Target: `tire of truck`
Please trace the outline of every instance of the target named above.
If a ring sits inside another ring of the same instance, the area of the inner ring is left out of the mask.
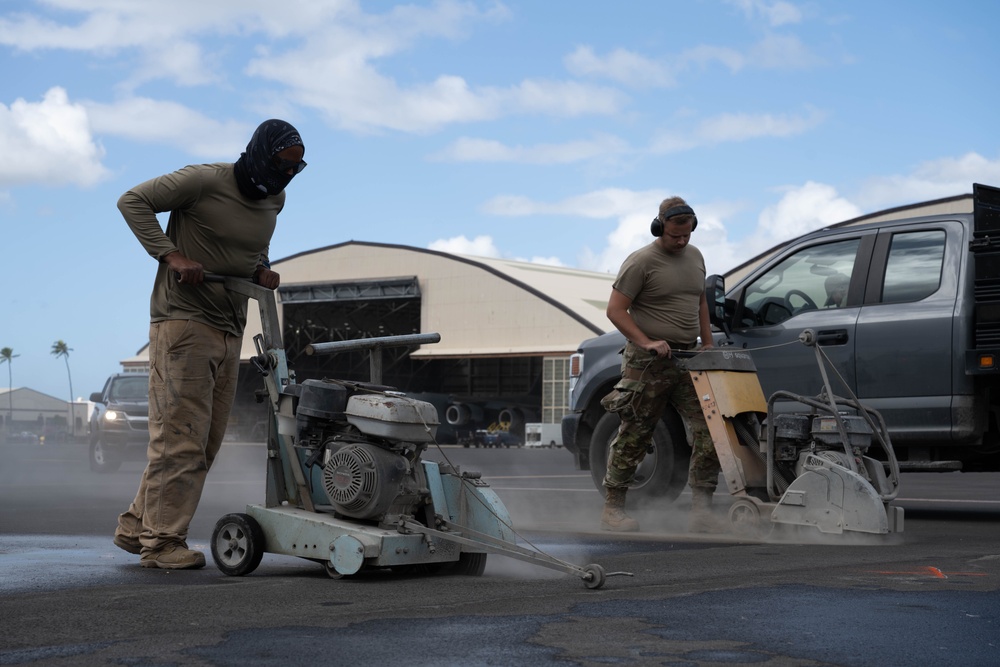
[[[686,444],[683,426],[671,430],[664,420],[659,420],[654,431],[652,451],[647,454],[636,470],[635,478],[626,496],[628,506],[634,506],[646,499],[652,499],[672,501],[677,498],[687,484],[690,451]],[[619,415],[607,413],[597,422],[590,445],[591,476],[594,483],[603,496],[606,492],[603,481],[606,470],[610,444],[617,433],[620,423]],[[676,444],[675,437],[679,437],[681,445]]]
[[[110,473],[115,472],[120,468],[123,461],[123,452],[116,448],[107,446],[100,438],[96,438],[90,443],[89,458],[89,462],[90,470],[97,473]]]

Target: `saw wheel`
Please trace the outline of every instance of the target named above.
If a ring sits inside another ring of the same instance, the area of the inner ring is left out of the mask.
[[[728,516],[730,525],[733,531],[737,536],[750,539],[765,539],[771,532],[773,525],[766,517],[762,516],[758,505],[752,501],[741,497],[733,503],[729,510]]]

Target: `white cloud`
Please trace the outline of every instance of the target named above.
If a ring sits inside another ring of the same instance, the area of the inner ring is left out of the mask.
[[[782,0],[726,0],[732,5],[739,9],[750,19],[762,18],[768,25],[775,27],[788,24],[799,23],[802,19],[802,13],[793,3]]]
[[[451,123],[487,120],[510,114],[549,114],[565,117],[616,113],[625,100],[619,91],[568,81],[528,79],[507,87],[471,87],[462,77],[446,74],[429,81],[401,83],[379,71],[374,63],[407,51],[416,40],[427,37],[462,38],[474,22],[504,20],[509,11],[498,2],[482,9],[471,3],[440,0],[429,6],[399,5],[382,14],[365,13],[356,0],[314,3],[289,3],[278,13],[268,0],[206,3],[200,0],[174,0],[166,12],[162,3],[109,0],[50,0],[47,4],[65,16],[80,16],[60,23],[37,14],[23,13],[0,18],[0,43],[22,50],[57,49],[89,51],[96,55],[116,56],[124,50],[138,50],[135,66],[120,88],[127,91],[159,77],[186,86],[224,82],[221,63],[234,54],[226,52],[232,36],[260,36],[258,50],[246,63],[243,73],[272,81],[289,91],[288,98],[323,112],[335,125],[357,131],[388,129],[410,132],[429,132]]]
[[[625,96],[615,89],[572,82],[528,79],[508,87],[472,87],[461,77],[450,75],[440,76],[432,82],[402,85],[394,79],[378,72],[365,56],[343,46],[343,41],[320,39],[297,52],[278,56],[254,59],[248,67],[248,73],[289,87],[289,96],[301,105],[317,109],[334,125],[356,132],[386,130],[420,133],[433,132],[448,124],[493,120],[508,115],[550,115],[558,117],[617,113],[625,103]]]
[[[457,162],[502,162],[545,165],[552,164],[569,164],[597,158],[606,158],[628,152],[628,145],[620,138],[604,135],[591,140],[572,141],[560,144],[540,144],[532,146],[508,146],[498,141],[465,137],[460,138],[435,155],[431,156],[433,160]]]
[[[747,62],[747,57],[732,48],[707,45],[700,45],[683,51],[676,57],[657,59],[619,48],[603,56],[596,54],[590,46],[579,46],[563,59],[568,72],[580,77],[604,78],[626,86],[639,89],[650,88],[670,88],[677,85],[677,75],[693,67],[705,67],[718,62],[734,72],[743,68]]]
[[[182,86],[199,86],[224,83],[225,79],[217,57],[213,54],[206,54],[200,45],[186,40],[177,40],[164,44],[152,44],[145,47],[137,68],[120,87],[127,91],[133,90],[141,84],[159,79],[168,79]]]
[[[973,152],[961,156],[941,158],[920,163],[912,173],[872,178],[865,183],[858,198],[867,208],[878,209],[916,202],[971,193],[973,183],[995,184],[1000,182],[1000,158],[992,160]]]
[[[752,241],[756,252],[764,251],[774,245],[820,228],[859,216],[863,213],[857,206],[838,194],[837,190],[829,185],[809,181],[799,187],[787,188],[780,201],[776,204],[765,208],[760,214],[758,221],[758,231],[754,235]]]
[[[787,137],[801,134],[820,124],[824,118],[824,114],[816,110],[810,110],[808,115],[727,113],[704,120],[697,129],[697,136],[705,143],[717,143],[739,141],[762,137]]]
[[[54,87],[47,91],[40,102],[29,102],[21,98],[13,101],[9,107],[0,102],[0,154],[6,157],[0,161],[0,187],[35,182],[51,185],[73,184],[86,187],[95,185],[110,174],[101,163],[105,150],[92,138],[87,111],[82,104],[70,102],[64,88]]]
[[[825,113],[816,109],[809,109],[803,114],[765,114],[731,113],[722,114],[700,121],[692,131],[672,130],[659,133],[652,139],[650,149],[651,153],[670,153],[693,149],[700,146],[742,141],[765,137],[776,137],[785,138],[802,134],[821,124],[825,119]]]
[[[429,7],[398,7],[385,16],[363,15],[347,17],[337,22],[329,21],[305,34],[301,45],[281,54],[264,49],[247,64],[246,73],[288,88],[290,99],[321,112],[333,125],[357,132],[388,130],[423,133],[434,131],[448,124],[490,120],[513,114],[547,114],[559,117],[616,113],[626,101],[623,95],[614,89],[578,83],[528,78],[509,86],[471,86],[463,77],[445,73],[430,81],[401,81],[382,72],[376,65],[408,50],[418,38],[438,36],[454,38],[461,36],[472,22],[502,19],[507,12],[499,5],[482,13],[467,3],[439,2]]]
[[[660,88],[677,86],[678,75],[694,68],[702,69],[718,63],[735,73],[747,68],[770,69],[804,69],[823,62],[795,35],[767,34],[743,53],[731,47],[703,44],[685,49],[676,55],[657,59],[621,48],[614,49],[605,55],[599,55],[588,45],[580,45],[563,59],[567,70],[575,76],[607,79],[632,88]]]
[[[684,50],[678,55],[674,69],[678,73],[696,66],[703,69],[717,62],[734,73],[746,69],[777,69],[782,70],[805,69],[822,63],[823,59],[816,55],[795,35],[768,34],[742,52],[732,48],[710,45],[701,45]]]
[[[478,236],[471,240],[463,235],[446,239],[441,239],[434,241],[428,245],[428,249],[454,254],[460,254],[484,257],[498,258],[502,255],[495,245],[492,237],[485,235]]]
[[[650,221],[655,214],[660,202],[669,195],[661,190],[635,191],[617,188],[609,188],[588,193],[553,203],[537,202],[524,197],[508,195],[496,196],[482,205],[483,211],[490,214],[507,216],[546,215],[564,215],[584,217],[597,219],[618,217],[638,211],[651,211]]]
[[[111,104],[85,103],[94,130],[100,133],[123,137],[142,143],[153,143],[175,146],[191,154],[202,158],[232,161],[237,158],[251,137],[254,127],[235,121],[217,121],[178,103],[138,97],[131,97]]]
[[[580,46],[564,58],[565,67],[575,76],[593,76],[605,78],[636,88],[659,87],[670,87],[676,83],[672,74],[664,64],[619,47],[604,57],[598,57],[589,46]]]
[[[686,68],[691,65],[705,67],[716,62],[720,63],[732,72],[740,71],[746,64],[746,57],[735,49],[710,45],[700,45],[683,51],[678,59],[679,66]]]
[[[261,33],[270,37],[280,38],[318,27],[341,16],[358,14],[357,0],[326,0],[322,2],[287,3],[280,12],[274,11],[274,4],[268,0],[251,0],[206,2],[202,0],[171,0],[167,2],[132,2],[120,0],[47,0],[39,2],[65,21],[59,22],[28,12],[11,13],[0,19],[0,42],[22,50],[57,49],[91,51],[100,54],[114,54],[121,50],[175,42],[193,35],[218,34],[227,35]],[[76,22],[67,17],[80,16]]]
[[[789,35],[768,35],[750,49],[746,55],[746,65],[764,69],[784,69],[789,70],[806,69],[822,63],[823,59],[814,54],[797,37]]]

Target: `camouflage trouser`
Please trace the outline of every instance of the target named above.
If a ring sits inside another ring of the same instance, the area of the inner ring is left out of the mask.
[[[673,359],[657,357],[628,342],[623,353],[621,380],[616,384],[615,389],[601,401],[607,412],[617,413],[622,421],[617,435],[611,444],[611,451],[603,484],[608,488],[625,488],[631,483],[636,469],[647,453],[655,427],[668,405],[672,405],[684,419],[690,428],[692,453],[689,469],[688,483],[693,487],[715,488],[720,470],[719,461],[688,371],[679,367]]]

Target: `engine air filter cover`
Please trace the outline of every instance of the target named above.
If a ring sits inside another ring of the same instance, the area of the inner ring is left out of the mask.
[[[399,395],[371,394],[355,394],[349,398],[345,412],[347,421],[365,434],[399,441],[419,443],[434,442],[439,421],[436,408],[429,403]]]
[[[807,440],[810,434],[811,419],[809,415],[803,414],[789,414],[785,413],[774,415],[773,418],[776,438],[797,441],[803,441]]]
[[[342,420],[348,401],[348,392],[346,388],[339,384],[312,379],[307,379],[301,385],[297,409],[297,413],[305,416],[330,420]]]
[[[860,416],[854,415],[840,415],[850,446],[865,450],[870,446],[873,432],[866,420]],[[815,440],[826,445],[832,445],[843,446],[836,418],[831,415],[813,417],[812,435]]]

